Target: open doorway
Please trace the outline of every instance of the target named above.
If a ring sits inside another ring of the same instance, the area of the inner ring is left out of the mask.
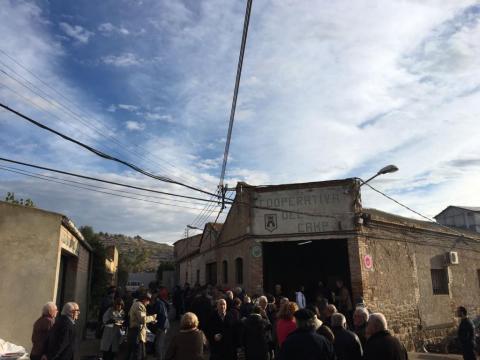
[[[307,302],[312,302],[318,290],[318,284],[320,280],[331,291],[335,291],[336,287],[335,283],[337,279],[342,279],[351,293],[347,240],[343,239],[328,240],[296,241],[263,243],[263,267],[264,289],[267,293],[273,293],[275,284],[281,284],[284,296],[295,300],[294,293],[300,285],[304,285]]]

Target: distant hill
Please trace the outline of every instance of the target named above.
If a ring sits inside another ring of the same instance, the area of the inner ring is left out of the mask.
[[[100,240],[104,246],[108,246],[115,245],[119,252],[119,256],[133,254],[139,250],[144,249],[147,251],[148,255],[147,259],[142,267],[141,271],[156,271],[160,262],[173,262],[173,246],[163,243],[159,243],[143,239],[142,237],[138,236],[132,237],[119,234],[110,234],[102,232],[98,233]]]

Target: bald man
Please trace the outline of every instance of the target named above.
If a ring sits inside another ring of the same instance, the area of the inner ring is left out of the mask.
[[[366,333],[368,339],[364,351],[364,360],[408,360],[408,356],[405,348],[401,342],[389,332],[386,319],[384,315],[380,313],[374,313],[370,315],[367,325]]]
[[[234,331],[235,321],[227,311],[227,302],[223,299],[218,299],[216,305],[216,310],[209,319],[207,330],[207,337],[209,342],[211,355],[210,356],[210,360],[232,360],[236,358],[236,350],[234,344]]]

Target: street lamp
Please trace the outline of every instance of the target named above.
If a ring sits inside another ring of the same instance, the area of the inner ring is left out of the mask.
[[[384,174],[391,173],[395,172],[399,170],[397,166],[393,165],[387,165],[381,169],[374,175],[365,181],[364,181],[360,179],[362,182],[363,183],[359,185],[361,186],[367,183],[377,177]]]

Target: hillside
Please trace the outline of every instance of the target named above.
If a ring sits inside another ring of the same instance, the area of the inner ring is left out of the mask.
[[[132,255],[140,251],[145,250],[148,255],[146,260],[140,271],[156,271],[161,261],[173,261],[173,246],[163,243],[159,243],[143,239],[142,237],[138,236],[132,237],[119,234],[110,234],[101,232],[98,233],[100,240],[104,246],[108,246],[115,245],[119,251],[120,257],[127,255]]]

